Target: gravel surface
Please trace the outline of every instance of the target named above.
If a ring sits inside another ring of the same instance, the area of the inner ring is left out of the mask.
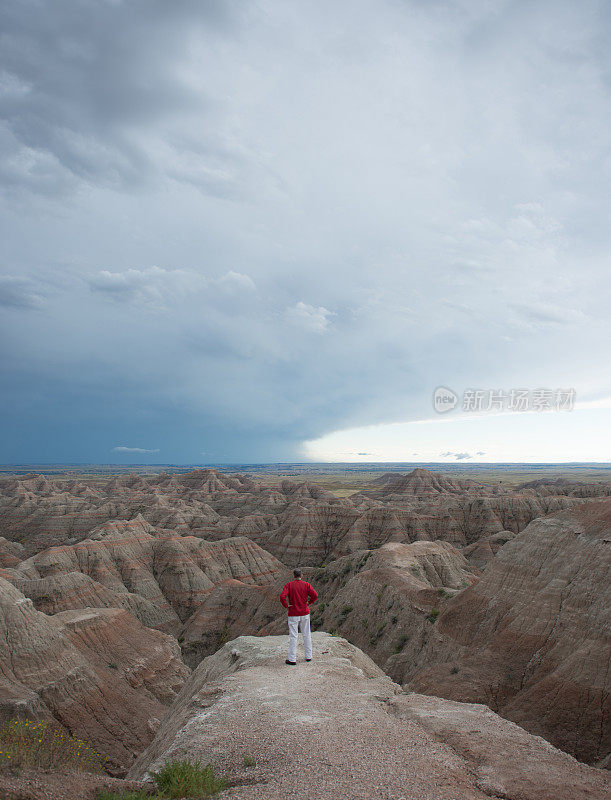
[[[468,763],[445,744],[438,742],[415,722],[399,720],[387,705],[398,689],[368,658],[343,640],[316,633],[314,660],[306,664],[301,650],[297,667],[284,665],[287,637],[266,637],[257,641],[266,645],[266,663],[250,666],[225,677],[218,684],[219,693],[210,704],[211,686],[202,673],[202,710],[195,710],[198,700],[185,686],[184,706],[166,719],[141,768],[175,757],[211,761],[233,778],[243,783],[224,792],[221,797],[236,800],[485,800],[492,796],[478,790]],[[243,637],[235,641],[240,656],[257,638]],[[244,754],[255,759],[255,767],[244,767]],[[366,670],[358,668],[360,658]]]
[[[184,686],[150,746],[137,760],[128,777],[135,780],[167,761],[179,758],[215,764],[218,774],[227,774],[231,783],[218,800],[478,800],[601,800],[610,796],[608,774],[582,764],[483,707],[403,692],[365,654],[342,639],[316,632],[314,639],[314,660],[307,664],[300,650],[296,667],[284,665],[288,637],[240,637],[203,661]],[[113,785],[117,790],[128,787],[129,782],[98,776],[69,773],[8,775],[0,773],[0,800],[93,800],[98,785]]]
[[[97,794],[100,789],[106,789],[119,792],[124,790],[141,788],[143,784],[114,779],[107,776],[65,771],[57,772],[49,772],[33,770],[23,770],[17,775],[5,770],[0,772],[0,800],[95,800]]]

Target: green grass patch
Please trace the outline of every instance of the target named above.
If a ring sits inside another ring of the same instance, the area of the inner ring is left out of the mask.
[[[147,789],[129,790],[119,792],[100,790],[97,795],[96,800],[176,800],[184,798],[190,800],[204,800],[212,797],[227,787],[228,783],[227,778],[215,776],[214,767],[210,764],[203,767],[198,763],[186,761],[167,762],[157,773],[151,773],[156,788]],[[248,756],[244,755],[245,763]]]
[[[186,761],[175,761],[165,764],[157,773],[151,773],[161,797],[174,799],[181,798],[193,798],[193,800],[199,800],[213,796],[228,786],[228,781],[223,777],[219,777],[215,775],[214,767],[210,764],[203,767],[199,764],[190,762]]]

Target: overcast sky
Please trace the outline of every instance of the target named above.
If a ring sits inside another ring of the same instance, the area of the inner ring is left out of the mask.
[[[0,203],[1,413],[0,462],[154,462],[291,461],[308,457],[347,460],[611,460],[610,289],[611,5],[601,0],[176,0],[4,0],[0,8]],[[571,413],[470,415],[457,409],[442,423],[430,400],[439,384],[452,389],[574,388],[580,407]]]

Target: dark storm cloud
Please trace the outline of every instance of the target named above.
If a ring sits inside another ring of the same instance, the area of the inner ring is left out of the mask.
[[[44,301],[41,295],[37,293],[35,285],[27,279],[16,276],[6,275],[0,275],[0,305],[7,308],[24,309],[37,309],[41,307]]]
[[[136,0],[126,2],[107,0],[60,0],[50,3],[33,0],[8,0],[0,10],[0,84],[1,90],[0,115],[4,122],[0,142],[4,156],[3,177],[8,183],[39,191],[60,191],[80,181],[119,187],[140,186],[165,172],[180,178],[185,165],[161,163],[156,157],[156,139],[166,142],[170,150],[172,137],[183,154],[190,151],[189,142],[171,118],[184,122],[194,115],[205,114],[212,101],[183,74],[185,52],[199,40],[203,46],[214,35],[223,36],[239,23],[238,4],[221,0],[188,1]],[[192,143],[194,148],[205,151],[219,165],[232,156],[216,141],[211,120],[209,131]],[[224,181],[210,169],[209,184],[214,193],[223,193]],[[207,185],[203,175],[198,185]],[[193,173],[187,179],[198,181]]]
[[[0,11],[1,280],[0,358],[5,458],[32,460],[43,446],[49,458],[105,460],[114,446],[156,450],[141,457],[196,462],[204,450],[222,460],[296,458],[302,441],[342,428],[430,417],[433,387],[576,386],[584,400],[611,393],[603,370],[608,328],[609,53],[607,4],[600,2],[425,2],[381,0],[214,2],[7,0]],[[478,441],[436,445],[462,457],[485,443]],[[374,453],[376,447],[362,443],[350,452]]]

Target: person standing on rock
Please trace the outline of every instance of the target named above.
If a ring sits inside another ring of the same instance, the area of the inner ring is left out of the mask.
[[[308,602],[315,603],[319,595],[309,583],[301,579],[301,570],[295,569],[293,573],[295,579],[285,584],[279,599],[283,606],[288,609],[289,642],[288,657],[285,663],[291,665],[296,665],[298,631],[301,630],[305,652],[305,660],[309,662],[312,658],[312,647],[310,627],[310,615]]]

